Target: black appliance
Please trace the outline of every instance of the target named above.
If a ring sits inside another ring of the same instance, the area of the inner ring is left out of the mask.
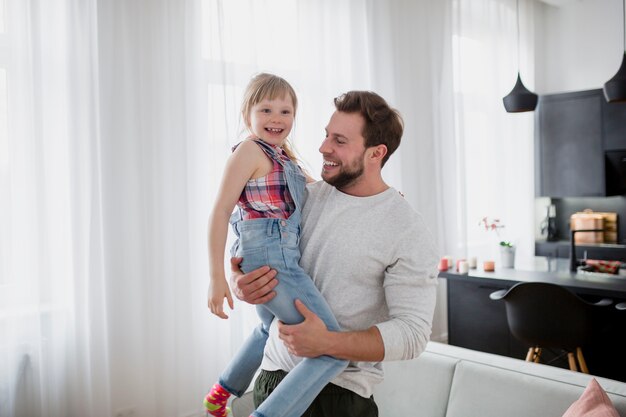
[[[606,195],[622,195],[626,194],[626,150],[617,150],[613,151],[605,151],[605,165]]]

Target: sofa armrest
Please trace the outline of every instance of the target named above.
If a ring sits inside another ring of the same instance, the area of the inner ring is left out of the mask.
[[[232,417],[249,417],[254,410],[253,394],[252,391],[248,391],[242,396],[238,398],[234,398],[231,403],[230,407],[232,412]]]

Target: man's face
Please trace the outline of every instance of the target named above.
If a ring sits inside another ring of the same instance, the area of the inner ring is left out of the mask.
[[[339,190],[343,190],[357,183],[364,171],[365,140],[362,134],[365,122],[362,116],[357,113],[334,112],[326,129],[326,136],[319,150],[323,156],[322,179]]]

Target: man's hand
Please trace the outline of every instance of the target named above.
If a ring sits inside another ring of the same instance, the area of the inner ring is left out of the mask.
[[[300,300],[295,300],[295,306],[305,319],[302,323],[294,325],[287,325],[278,321],[279,337],[292,355],[311,358],[326,355],[341,359],[356,361],[379,362],[383,360],[385,352],[382,337],[377,327],[373,326],[367,329],[358,331],[330,331],[319,317],[305,306]]]
[[[250,304],[263,304],[272,299],[276,294],[272,289],[279,283],[275,277],[277,273],[268,266],[264,266],[245,274],[241,270],[239,266],[243,258],[239,257],[235,257],[231,259],[231,289],[237,298]]]
[[[332,332],[329,331],[323,321],[314,313],[307,308],[300,300],[295,300],[296,309],[301,313],[304,318],[304,322],[294,325],[287,325],[279,321],[278,323],[279,337],[283,342],[291,354],[302,357],[307,357],[312,358],[327,354],[331,340]]]

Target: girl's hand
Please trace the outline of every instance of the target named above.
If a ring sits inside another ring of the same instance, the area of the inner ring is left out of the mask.
[[[221,279],[212,279],[209,289],[208,306],[211,312],[217,316],[224,319],[228,319],[228,315],[224,313],[223,302],[225,297],[231,310],[233,310],[234,306],[232,296],[226,280],[223,278]]]

